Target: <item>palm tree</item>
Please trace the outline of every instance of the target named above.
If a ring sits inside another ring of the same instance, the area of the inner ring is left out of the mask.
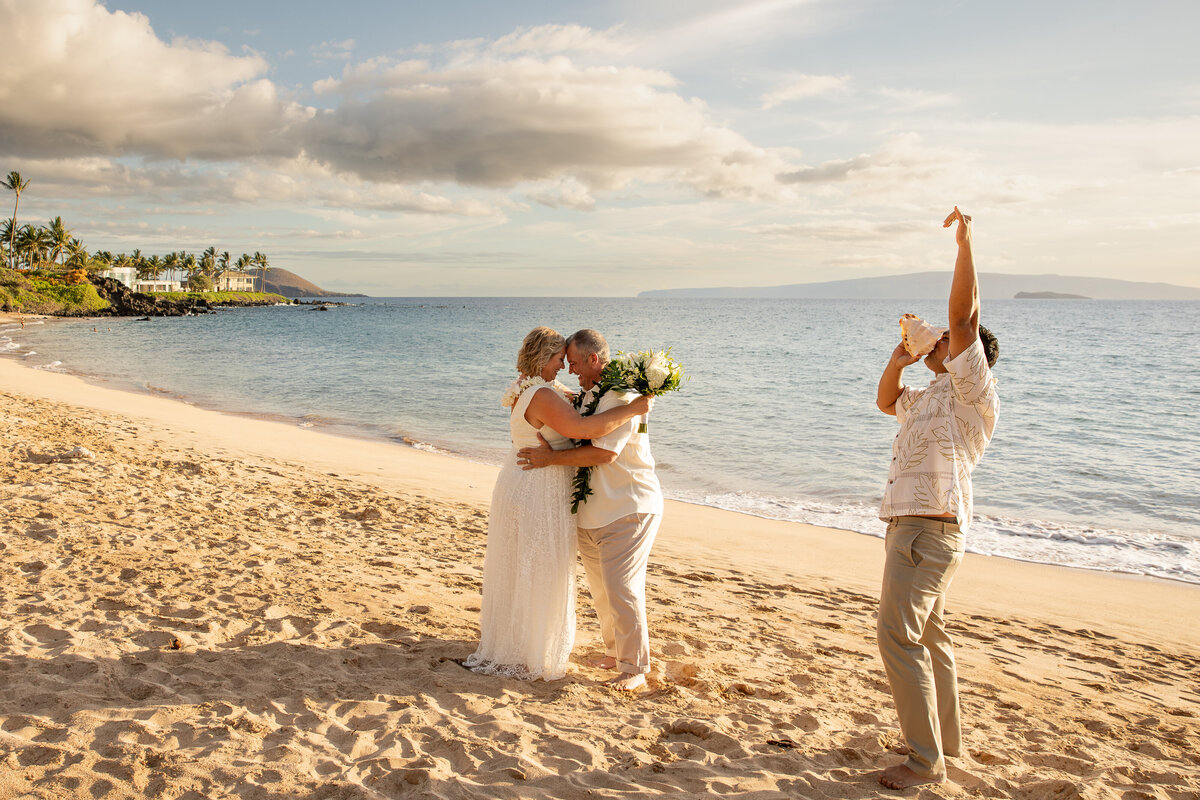
[[[216,255],[216,269],[213,274],[213,288],[219,290],[218,280],[217,279],[220,274],[228,270],[231,258],[229,251],[224,251]]]
[[[39,234],[37,228],[30,224],[17,226],[12,248],[18,264],[27,269],[32,267],[36,259],[39,246],[38,239]]]
[[[168,281],[172,278],[172,274],[179,268],[182,260],[182,253],[170,252],[163,259],[162,268],[167,274]]]
[[[149,257],[141,260],[141,264],[138,269],[139,277],[157,280],[163,270],[163,260],[157,255],[152,255]]]
[[[49,222],[47,229],[50,241],[49,260],[53,262],[57,259],[61,259],[61,263],[65,267],[65,259],[71,239],[71,233],[64,224],[60,215]]]
[[[271,269],[267,257],[264,253],[256,251],[253,256],[253,263],[258,266],[260,278],[260,291],[265,292],[265,280],[267,272]]]
[[[14,218],[6,218],[0,225],[0,247],[7,250],[7,260],[11,269],[13,254],[13,248],[12,244],[16,233],[16,226]]]
[[[12,268],[14,255],[15,229],[20,195],[29,184],[28,180],[22,181],[20,173],[12,170],[8,175],[4,185],[7,188],[14,191],[16,198],[14,206],[14,212],[12,217],[13,225],[9,230],[9,267]]]
[[[64,266],[73,269],[80,269],[87,270],[94,266],[94,261],[78,238],[71,238],[68,244],[64,258]]]
[[[27,224],[21,227],[17,236],[16,247],[24,258],[26,264],[30,269],[47,260],[47,255],[51,246],[50,234],[46,229],[32,224]]]
[[[214,273],[216,265],[216,251],[214,246],[210,246],[204,250],[200,258],[199,267],[201,273],[208,274]]]

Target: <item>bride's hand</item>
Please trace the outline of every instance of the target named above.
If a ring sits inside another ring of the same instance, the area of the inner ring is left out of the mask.
[[[637,416],[643,416],[649,414],[654,405],[654,396],[648,395],[639,395],[636,399],[629,404]]]
[[[540,446],[523,448],[517,452],[517,462],[521,469],[526,471],[549,466],[552,450],[543,436],[538,432],[537,437],[540,442]]]

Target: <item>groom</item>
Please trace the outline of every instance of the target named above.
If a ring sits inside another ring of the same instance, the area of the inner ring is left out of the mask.
[[[592,468],[590,484],[593,493],[578,508],[578,544],[601,627],[607,656],[595,666],[619,671],[606,682],[615,688],[632,691],[645,685],[650,659],[645,606],[645,581],[648,559],[663,512],[663,500],[646,433],[637,433],[638,421],[635,417],[610,433],[578,448],[554,451],[546,445],[519,450],[518,459],[524,470],[556,465]],[[582,401],[585,407],[594,397],[600,377],[611,355],[605,338],[596,330],[582,329],[568,338],[566,357],[585,394]],[[634,396],[611,390],[602,394],[595,413],[626,403]]]

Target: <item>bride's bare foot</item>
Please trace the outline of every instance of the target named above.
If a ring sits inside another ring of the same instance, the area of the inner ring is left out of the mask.
[[[909,747],[904,743],[897,743],[889,748],[890,752],[900,755],[906,756],[911,752]]]
[[[590,667],[609,670],[616,668],[617,662],[615,658],[611,656],[597,656],[586,659],[586,662]]]
[[[605,685],[618,690],[631,692],[646,686],[646,679],[644,674],[640,673],[623,673],[604,681]]]
[[[891,789],[907,789],[915,786],[941,782],[938,780],[924,777],[914,772],[904,764],[900,764],[885,769],[878,777],[879,784]]]

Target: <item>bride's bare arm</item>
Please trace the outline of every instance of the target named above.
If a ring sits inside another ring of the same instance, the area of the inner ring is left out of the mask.
[[[563,436],[575,439],[591,439],[605,435],[631,419],[649,413],[653,403],[653,398],[641,395],[628,404],[621,405],[584,418],[554,390],[543,387],[538,389],[526,408],[525,418],[535,429],[546,425]]]

